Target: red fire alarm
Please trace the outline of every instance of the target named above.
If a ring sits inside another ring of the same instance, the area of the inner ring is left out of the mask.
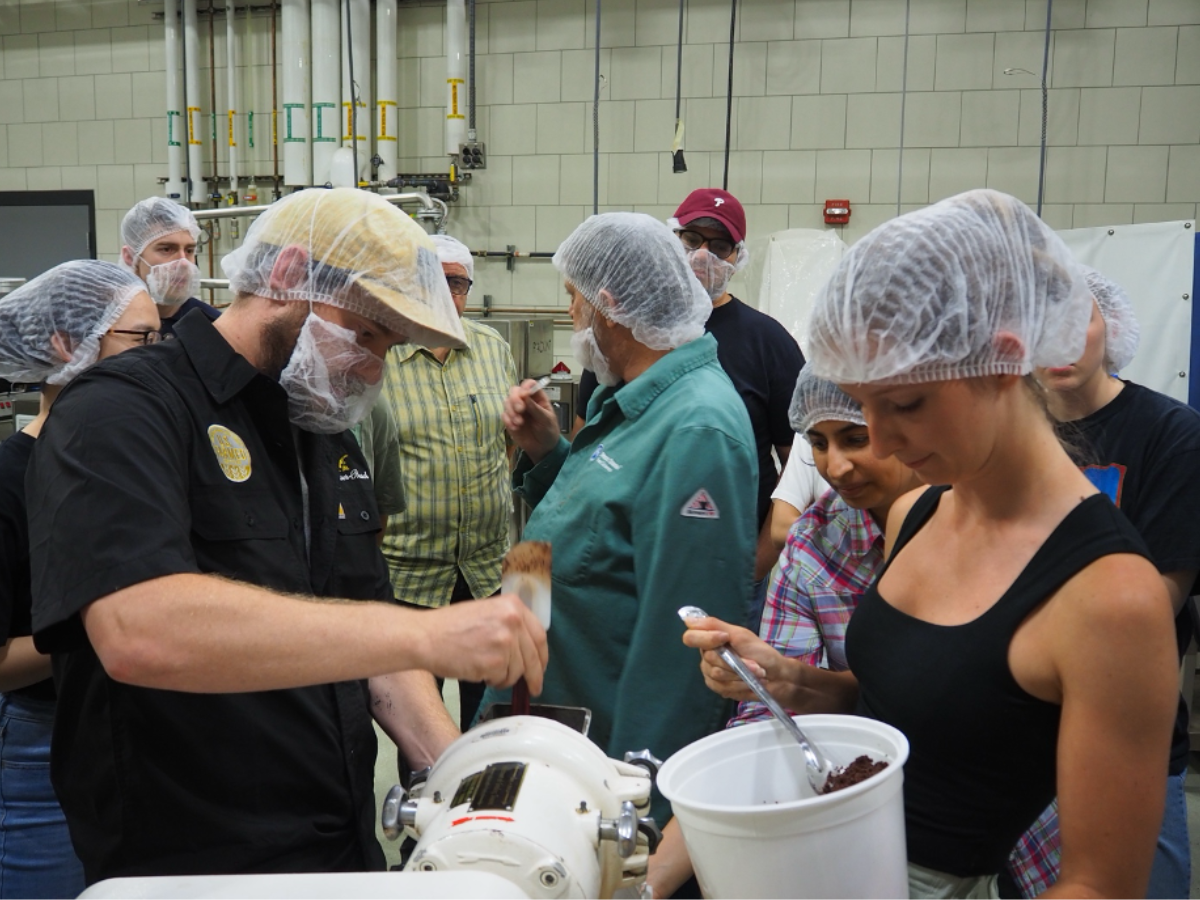
[[[848,223],[851,214],[850,201],[847,199],[830,199],[825,201],[824,212],[824,220],[826,224],[834,224],[843,225]]]

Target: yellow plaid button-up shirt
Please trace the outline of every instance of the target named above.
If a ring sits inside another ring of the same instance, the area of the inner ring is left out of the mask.
[[[390,350],[381,402],[387,403],[398,425],[401,476],[406,504],[405,512],[389,517],[383,545],[397,599],[434,608],[449,603],[459,569],[476,597],[486,597],[499,590],[501,561],[508,548],[512,498],[501,413],[509,387],[517,382],[516,368],[508,344],[495,330],[476,322],[463,319],[468,348],[451,351],[443,364],[429,350],[405,344]]]

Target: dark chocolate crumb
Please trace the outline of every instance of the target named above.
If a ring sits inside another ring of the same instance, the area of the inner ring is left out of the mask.
[[[834,769],[829,776],[821,794],[829,794],[849,787],[866,780],[884,769],[889,765],[886,761],[876,761],[865,755],[861,755],[846,766]]]

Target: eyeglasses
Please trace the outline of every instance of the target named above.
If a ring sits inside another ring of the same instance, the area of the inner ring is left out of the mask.
[[[133,336],[133,343],[144,345],[154,344],[163,340],[164,336],[161,331],[149,330],[110,329],[108,333]]]
[[[460,296],[466,296],[473,284],[472,280],[466,277],[460,276],[450,276],[445,279],[452,294]]]
[[[721,238],[707,238],[698,232],[690,230],[680,230],[675,233],[688,250],[697,250],[706,246],[711,253],[723,259],[731,255],[737,245],[732,242]]]

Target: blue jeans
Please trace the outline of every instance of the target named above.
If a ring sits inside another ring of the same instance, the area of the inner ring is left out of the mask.
[[[1146,897],[1155,900],[1162,898],[1185,898],[1190,897],[1191,867],[1187,812],[1184,790],[1185,773],[1168,777],[1163,825],[1159,836]]]
[[[40,701],[0,694],[0,897],[51,898],[74,898],[86,887],[82,867],[73,850],[65,820],[50,782],[50,744],[55,705],[52,701]]]

